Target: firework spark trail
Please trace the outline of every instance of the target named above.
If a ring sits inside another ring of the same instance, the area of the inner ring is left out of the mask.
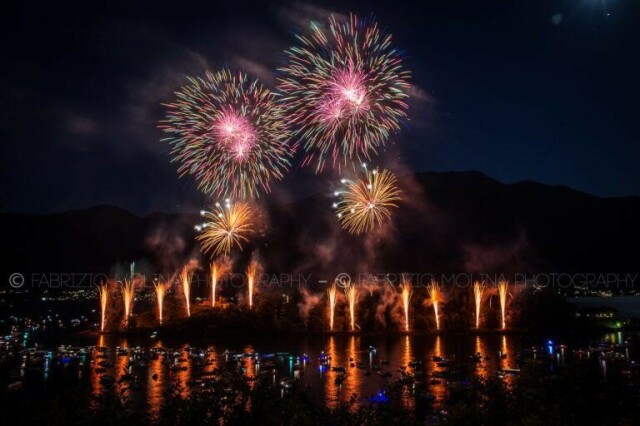
[[[129,319],[133,312],[133,305],[135,294],[135,290],[134,281],[131,279],[124,279],[122,284],[122,288],[123,300],[125,312],[125,325],[128,325]]]
[[[329,155],[333,167],[345,166],[355,158],[359,162],[369,158],[383,147],[391,134],[398,131],[401,123],[407,116],[410,73],[403,69],[401,56],[391,43],[391,35],[381,31],[374,20],[362,20],[353,15],[346,19],[330,16],[328,26],[311,23],[311,33],[296,36],[298,44],[285,52],[289,60],[288,65],[280,70],[283,74],[279,81],[279,89],[297,140],[301,140],[306,154],[302,165],[315,164],[316,172],[322,171]]]
[[[349,307],[350,319],[350,323],[351,331],[355,331],[356,306],[357,296],[358,296],[357,292],[356,283],[349,283],[345,288],[345,293]]]
[[[328,292],[329,302],[329,311],[330,327],[330,331],[334,331],[334,321],[335,309],[337,298],[336,300],[337,292],[337,287],[335,283],[329,288]]]
[[[217,284],[220,277],[227,273],[230,267],[228,258],[224,257],[215,261],[211,262],[210,266],[211,274],[211,295],[212,297],[211,306],[215,308],[216,302],[216,298]]]
[[[108,289],[108,284],[104,283],[99,286],[100,305],[101,311],[101,332],[104,332],[106,323],[106,312],[109,294]]]
[[[180,176],[193,175],[197,182],[198,188],[207,194],[223,197],[227,196],[243,199],[259,196],[260,192],[270,192],[270,183],[272,179],[280,180],[289,167],[292,150],[287,144],[291,134],[284,121],[284,109],[275,98],[275,94],[265,88],[257,81],[250,81],[244,73],[233,74],[229,69],[214,73],[207,71],[203,77],[188,78],[188,84],[175,93],[176,101],[167,105],[166,118],[160,122],[159,128],[168,135],[163,140],[171,145],[172,162],[179,163],[178,172]]]
[[[478,329],[480,324],[481,310],[481,305],[484,289],[485,287],[483,283],[476,281],[473,286],[474,297],[475,301],[475,325]]]
[[[253,219],[253,211],[249,204],[244,202],[232,204],[226,199],[224,207],[219,203],[215,203],[215,210],[212,212],[204,211],[200,212],[207,222],[194,228],[200,232],[196,237],[205,252],[211,252],[215,255],[222,254],[227,254],[235,247],[242,250],[242,244],[249,241],[248,236],[254,232],[252,221]]]
[[[433,282],[428,286],[428,291],[430,295],[432,306],[433,304],[436,326],[436,330],[440,330],[439,306],[439,304],[441,297],[440,288],[437,283]]]
[[[353,181],[344,179],[340,182],[347,185],[345,190],[336,191],[335,195],[341,197],[340,201],[333,206],[337,209],[337,215],[340,221],[342,228],[353,234],[359,234],[370,231],[376,227],[381,225],[390,218],[392,209],[397,208],[397,202],[401,200],[399,191],[396,185],[396,177],[386,169],[378,173],[378,168],[371,171],[366,170],[366,179]]]
[[[508,289],[508,283],[504,281],[500,281],[498,287],[499,296],[500,300],[501,312],[501,328],[506,330],[506,323],[505,319],[506,311],[506,304]]]
[[[190,299],[191,281],[192,275],[188,267],[185,265],[182,270],[180,274],[180,280],[183,292],[185,299],[187,315],[189,318],[191,314],[190,305]]]
[[[248,267],[246,275],[247,275],[248,288],[248,292],[249,308],[252,309],[253,307],[253,300],[255,280],[258,270],[258,263],[255,261],[251,261]]]
[[[156,294],[158,314],[159,325],[163,325],[163,307],[164,297],[169,286],[164,281],[159,281],[154,284]]]
[[[409,316],[409,307],[410,299],[412,295],[411,284],[407,281],[403,281],[402,286],[401,284],[402,290],[402,299],[405,317],[405,331],[409,331],[409,323],[410,325]]]

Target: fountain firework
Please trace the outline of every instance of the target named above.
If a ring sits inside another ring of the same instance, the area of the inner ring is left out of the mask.
[[[215,308],[216,301],[216,297],[217,283],[220,277],[226,273],[229,268],[229,261],[227,257],[222,258],[212,262],[210,266],[211,272],[211,294],[212,298],[211,302],[211,306]]]
[[[106,311],[108,300],[108,283],[104,283],[99,286],[100,305],[101,309],[101,332],[104,332],[105,327],[106,323]]]
[[[191,313],[190,308],[190,297],[191,281],[192,275],[189,270],[188,266],[184,266],[180,274],[180,279],[185,299],[186,305],[187,316],[190,317]]]
[[[402,286],[401,284],[402,290],[402,294],[401,292],[402,298],[405,317],[405,331],[409,332],[409,305],[410,299],[412,295],[411,284],[407,281],[403,281]]]
[[[154,283],[157,301],[158,313],[159,324],[162,325],[163,321],[163,303],[165,294],[169,286],[163,281],[159,281]]]
[[[481,306],[482,298],[484,290],[484,283],[476,281],[473,286],[474,297],[475,301],[475,327],[479,329],[481,310]]]
[[[335,283],[329,288],[328,292],[329,302],[329,313],[330,327],[330,331],[334,331],[334,318],[336,302],[337,290],[336,284]]]
[[[508,289],[508,283],[505,281],[500,281],[498,287],[499,296],[500,300],[501,312],[501,328],[504,330],[506,327],[505,315],[506,313],[506,301]]]
[[[248,267],[247,271],[248,293],[249,304],[249,308],[252,309],[253,305],[254,284],[258,268],[258,263],[252,260]]]
[[[439,310],[439,304],[441,295],[439,286],[433,281],[428,287],[428,289],[434,310],[435,319],[436,325],[436,329],[440,331]]]
[[[129,318],[132,314],[133,305],[135,293],[135,288],[133,279],[124,279],[122,285],[122,290],[123,298],[125,313],[125,325],[128,325]]]
[[[357,297],[357,291],[355,283],[349,283],[345,288],[345,294],[348,302],[350,315],[350,323],[351,331],[355,331],[355,316],[356,312],[355,312]]]

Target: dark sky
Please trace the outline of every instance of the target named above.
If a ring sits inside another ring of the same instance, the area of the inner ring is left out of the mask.
[[[187,1],[129,3],[90,1],[75,4],[67,2],[20,2],[19,10],[4,9],[0,102],[2,149],[2,209],[14,212],[51,212],[111,203],[138,213],[200,208],[205,202],[190,178],[178,179],[156,125],[164,112],[159,102],[168,101],[187,76],[224,66],[242,68],[272,87],[275,80],[274,69],[283,63],[283,50],[293,43],[293,33],[311,19],[322,19],[329,13],[374,15],[406,55],[405,65],[414,73],[410,122],[380,161],[392,160],[413,171],[477,170],[504,182],[531,180],[568,186],[601,196],[640,195],[640,46],[640,2],[629,0],[506,1],[368,1],[308,3],[299,2]],[[308,171],[297,169],[274,191],[279,200],[323,189],[328,177],[314,178]]]

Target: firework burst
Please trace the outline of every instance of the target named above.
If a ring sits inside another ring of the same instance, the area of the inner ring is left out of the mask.
[[[284,123],[284,110],[275,100],[275,95],[256,81],[250,81],[244,73],[233,74],[228,69],[214,73],[207,71],[204,77],[190,78],[188,84],[175,93],[177,100],[167,105],[167,117],[158,125],[168,136],[162,139],[171,145],[172,162],[179,163],[178,172],[180,176],[193,175],[200,190],[210,195],[227,196],[242,199],[258,196],[261,191],[270,192],[270,179],[281,179],[290,165],[291,150],[288,144],[290,133]]]
[[[335,195],[341,197],[340,201],[333,206],[337,209],[337,215],[341,223],[342,228],[353,234],[359,234],[370,231],[377,226],[381,226],[391,215],[392,209],[397,208],[397,202],[401,200],[399,190],[396,185],[396,176],[387,170],[379,171],[375,169],[371,171],[367,170],[365,179],[353,181],[345,179],[341,181],[347,188],[336,191]]]
[[[195,237],[201,243],[202,247],[205,252],[211,252],[215,255],[222,254],[228,254],[235,246],[242,251],[242,244],[248,242],[248,237],[253,231],[252,218],[253,220],[253,211],[249,204],[244,202],[231,205],[230,200],[226,200],[224,208],[221,204],[217,203],[213,212],[203,211],[200,213],[208,221],[194,228],[201,233]]]
[[[380,30],[376,22],[358,19],[354,14],[347,19],[330,17],[327,28],[315,23],[311,23],[310,34],[296,36],[298,44],[285,52],[288,57],[288,65],[280,70],[284,74],[280,79],[279,88],[297,139],[301,139],[306,153],[303,165],[315,164],[316,172],[322,171],[329,155],[333,167],[340,168],[354,158],[360,161],[369,158],[384,146],[391,133],[399,130],[401,121],[407,118],[409,82],[409,72],[403,69],[401,56],[391,43],[391,35]]]

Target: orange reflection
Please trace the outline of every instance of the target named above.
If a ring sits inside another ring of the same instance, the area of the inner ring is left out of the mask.
[[[486,345],[482,336],[476,335],[475,340],[475,355],[476,359],[475,362],[476,367],[475,369],[476,373],[480,378],[485,379],[489,379],[489,373],[485,359],[486,353]]]
[[[343,366],[346,370],[346,377],[343,384],[343,400],[348,401],[354,393],[361,397],[362,379],[360,375],[360,370],[356,369],[356,365],[360,360],[360,355],[358,351],[360,337],[350,335],[347,353],[347,359]]]
[[[430,384],[429,390],[435,397],[437,401],[442,401],[446,394],[446,378],[442,376],[447,374],[448,369],[444,367],[440,367],[436,364],[438,363],[437,358],[443,358],[444,354],[442,346],[442,337],[436,334],[433,348],[428,355],[427,366],[431,376],[429,384]]]
[[[324,381],[325,383],[325,396],[327,405],[329,408],[333,408],[337,407],[340,396],[341,385],[335,382],[339,373],[332,371],[330,367],[326,372]],[[330,359],[329,365],[332,367],[339,366],[340,360],[336,346],[336,336],[330,335],[328,344],[327,355]]]
[[[416,374],[409,365],[413,358],[413,354],[410,337],[409,335],[405,335],[404,340],[402,358],[402,366],[406,368],[405,370],[407,374]],[[403,392],[403,404],[406,408],[411,409],[414,407],[414,402],[413,396],[415,389],[415,382],[408,382],[406,388]]]
[[[147,400],[151,417],[155,419],[158,415],[164,402],[164,390],[167,385],[167,371],[163,363],[164,357],[164,353],[154,358],[150,358],[147,376]],[[158,348],[162,347],[161,341],[157,341],[154,347]]]

